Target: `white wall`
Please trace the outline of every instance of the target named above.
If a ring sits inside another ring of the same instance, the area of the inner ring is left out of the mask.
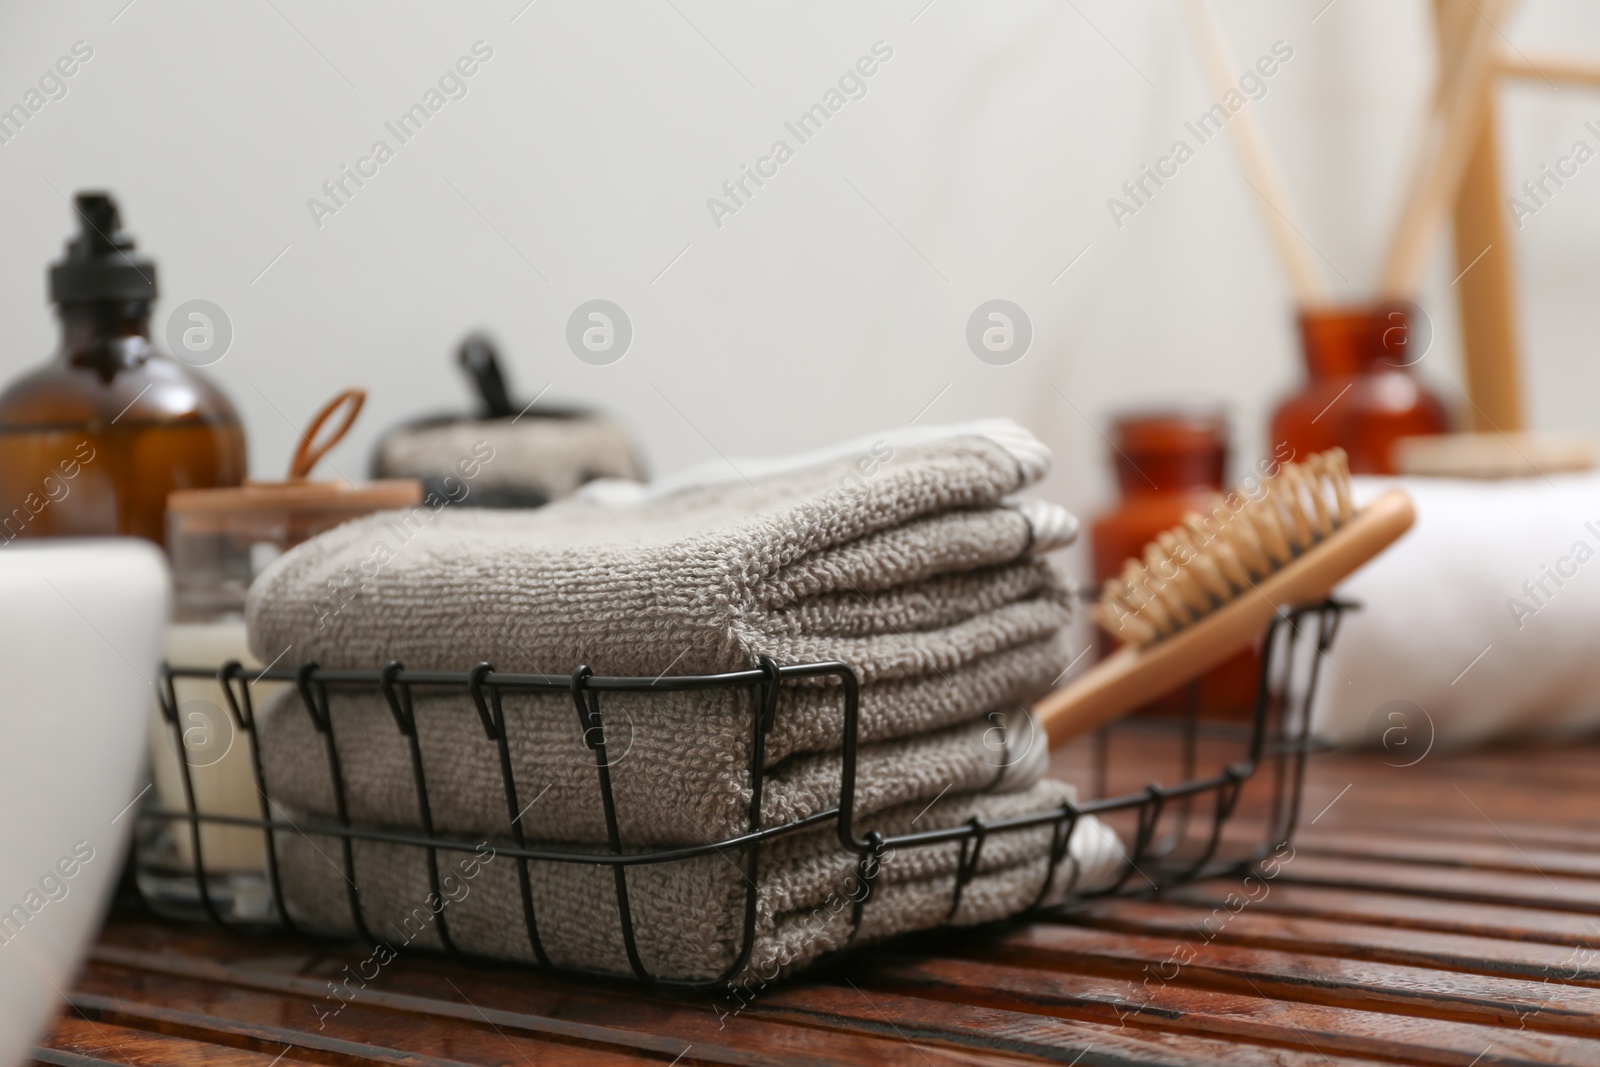
[[[786,451],[901,423],[1011,414],[1059,449],[1051,494],[1088,512],[1111,492],[1099,426],[1115,408],[1200,395],[1232,405],[1241,468],[1261,446],[1267,409],[1299,376],[1288,294],[1230,144],[1214,140],[1120,230],[1104,201],[1168,146],[1210,101],[1172,0],[753,4],[719,0],[439,4],[98,0],[91,4],[7,4],[0,12],[0,106],[9,107],[78,39],[95,54],[1,151],[0,373],[8,378],[47,356],[55,338],[43,277],[72,225],[65,196],[84,186],[114,189],[130,229],[162,268],[158,326],[182,300],[205,297],[226,309],[237,336],[213,373],[244,413],[256,477],[281,477],[300,421],[338,388],[361,383],[372,393],[363,423],[332,461],[359,477],[379,429],[399,419],[468,402],[449,354],[466,328],[486,327],[501,340],[520,394],[598,403],[632,422],[658,472],[712,456]],[[1359,299],[1374,273],[1433,59],[1423,0],[1222,0],[1226,31],[1241,68],[1281,39],[1295,49],[1258,104],[1337,293]],[[1600,164],[1590,165],[1517,236],[1534,420],[1542,428],[1600,429],[1591,291],[1600,255]],[[315,226],[305,201],[388,132],[383,129],[479,39],[494,57],[338,214]],[[734,216],[715,226],[705,200],[786,132],[784,127],[881,39],[894,58]],[[1532,87],[1507,91],[1507,178],[1519,182],[1600,120],[1600,94]],[[1000,296],[1024,306],[1036,329],[1030,353],[1011,367],[982,364],[964,343],[965,320],[979,302]],[[631,352],[611,367],[580,363],[563,343],[568,313],[595,296],[623,305],[637,331]],[[1600,9],[1574,0],[1530,0],[1511,34],[1519,45],[1600,50]],[[1451,399],[1459,375],[1448,249],[1441,241],[1427,297],[1440,337],[1421,369]]]

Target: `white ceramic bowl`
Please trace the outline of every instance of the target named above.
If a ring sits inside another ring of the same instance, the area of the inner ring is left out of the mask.
[[[145,780],[145,738],[170,597],[170,581],[163,557],[154,545],[131,538],[0,542],[0,853],[0,1066],[22,1063],[55,1016],[96,931],[121,868],[135,817],[134,801]]]

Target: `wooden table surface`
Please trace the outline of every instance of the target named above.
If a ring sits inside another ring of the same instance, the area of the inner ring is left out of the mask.
[[[122,919],[109,924],[37,1061],[52,1064],[582,1064],[599,1062],[780,1064],[1113,1063],[1271,1065],[1600,1063],[1600,870],[1600,743],[1448,755],[1433,752],[1413,766],[1391,766],[1379,755],[1324,755],[1313,759],[1294,855],[1256,883],[1217,879],[1148,899],[1107,900],[1062,920],[901,941],[760,994],[735,1016],[730,1002],[661,999],[629,987],[404,954],[330,1019],[327,982],[364,952],[284,938],[242,938],[148,920]]]

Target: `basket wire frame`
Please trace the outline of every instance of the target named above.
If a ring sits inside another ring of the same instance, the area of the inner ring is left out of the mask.
[[[192,861],[188,867],[201,917],[227,930],[256,931],[266,926],[317,937],[296,922],[285,902],[275,836],[282,831],[336,838],[347,871],[353,871],[355,840],[410,846],[424,851],[432,893],[440,895],[439,853],[475,852],[477,846],[436,833],[413,706],[413,692],[420,688],[462,689],[470,698],[487,743],[496,746],[513,844],[496,844],[496,854],[515,859],[526,938],[537,965],[569,972],[601,974],[553,964],[541,938],[529,862],[609,865],[614,881],[621,939],[633,977],[662,991],[700,992],[723,987],[747,966],[755,940],[762,845],[769,840],[832,823],[840,848],[857,856],[851,938],[858,933],[886,852],[958,842],[960,851],[946,920],[953,919],[991,836],[1048,827],[1052,834],[1046,874],[1029,913],[1038,911],[1055,888],[1058,899],[1044,910],[1059,912],[1109,894],[1144,893],[1250,867],[1290,840],[1299,819],[1311,708],[1320,666],[1350,603],[1332,600],[1279,610],[1264,633],[1256,699],[1244,757],[1207,776],[1196,776],[1199,725],[1193,683],[1179,729],[1181,781],[1108,798],[1109,727],[1093,739],[1094,799],[1078,803],[1064,799],[1058,810],[993,821],[976,817],[958,826],[886,836],[872,829],[858,834],[855,806],[860,691],[854,671],[842,662],[781,665],[764,656],[755,669],[711,675],[606,678],[581,665],[568,676],[500,672],[483,662],[464,672],[408,671],[397,661],[375,670],[333,670],[309,663],[250,674],[235,660],[217,670],[165,665],[158,691],[162,713],[180,753],[185,753],[174,679],[215,679],[221,687],[233,726],[249,736],[260,818],[200,811],[188,756],[178,759],[186,809],[172,810],[151,802],[138,816],[143,830],[169,826],[187,834]],[[704,844],[629,851],[619,832],[606,738],[604,694],[746,689],[752,697],[748,829],[737,836]],[[629,895],[628,870],[635,866],[683,861],[711,853],[742,856],[746,881],[740,948],[722,975],[707,982],[662,978],[651,973],[640,958]],[[507,732],[504,693],[569,693],[593,764],[606,828],[608,853],[580,852],[527,840]],[[776,718],[779,688],[804,678],[833,679],[840,693],[843,719],[842,769],[838,805],[781,825],[761,826],[766,740]],[[363,687],[381,690],[398,731],[408,742],[419,818],[415,830],[352,821],[329,702],[329,691]],[[251,683],[263,680],[292,682],[315,729],[325,737],[335,819],[291,820],[269,793],[255,730]],[[256,828],[265,838],[265,872],[275,918],[265,923],[226,916],[206,875],[201,825]],[[1132,817],[1133,828],[1120,873],[1109,886],[1079,892],[1076,861],[1063,888],[1055,885],[1076,828],[1085,816],[1107,817]],[[1219,847],[1245,784],[1266,762],[1272,791],[1259,844],[1241,854],[1219,858]],[[357,935],[375,945],[354,880],[346,878],[346,894]],[[437,912],[438,939],[445,953],[464,955],[451,937],[444,910]],[[1159,839],[1156,831],[1168,812],[1174,825]]]

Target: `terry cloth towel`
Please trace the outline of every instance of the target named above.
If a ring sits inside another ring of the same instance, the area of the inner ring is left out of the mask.
[[[625,501],[574,499],[534,512],[392,512],[352,522],[293,549],[256,580],[248,611],[252,649],[268,663],[287,650],[328,667],[369,667],[398,659],[411,669],[462,670],[485,659],[501,670],[564,674],[583,663],[601,674],[651,676],[750,669],[763,653],[784,664],[842,659],[861,679],[859,802],[871,811],[951,789],[1018,788],[1017,767],[1044,759],[1043,740],[999,714],[1040,694],[1071,660],[1063,631],[1071,611],[1055,571],[1031,555],[1069,536],[1075,525],[1057,508],[1005,503],[1008,495],[1044,475],[1049,452],[1015,423],[995,422],[921,433],[909,446],[886,434],[857,451]],[[608,754],[623,840],[631,844],[701,844],[748,830],[751,697],[723,692],[606,695]],[[594,767],[568,694],[506,696],[507,729],[525,833],[538,839],[605,840]],[[452,783],[429,792],[437,827],[470,834],[502,832],[508,819],[496,746],[487,742],[465,693],[415,690],[418,740],[430,781]],[[765,756],[773,775],[762,814],[768,825],[813,813],[836,803],[842,720],[839,687],[817,680],[782,688]],[[333,689],[331,710],[352,818],[416,819],[410,755],[380,694]],[[258,730],[269,787],[279,801],[305,811],[333,811],[325,744],[291,690],[264,707]]]
[[[450,419],[399,427],[386,434],[377,447],[372,464],[374,478],[416,477],[425,487],[456,503],[496,507],[529,507],[568,497],[584,484],[599,479],[634,479],[643,474],[631,437],[619,423],[601,416],[577,413],[557,416],[532,412],[512,418],[469,420]]]
[[[1402,538],[1339,587],[1338,595],[1362,606],[1345,617],[1329,657],[1331,668],[1320,672],[1313,731],[1338,743],[1382,747],[1384,761],[1399,767],[1421,760],[1432,748],[1457,747],[1509,737],[1564,737],[1600,728],[1600,658],[1594,654],[1600,620],[1600,473],[1558,474],[1492,482],[1438,478],[1356,478],[1353,491],[1359,504],[1394,486],[1405,489],[1416,500],[1417,522]]]
[[[948,923],[973,924],[1003,919],[1038,904],[1056,903],[1071,893],[1109,887],[1127,863],[1115,833],[1093,817],[1080,819],[1047,885],[1052,827],[992,833],[984,842],[973,877],[956,892],[963,847],[957,842],[884,851],[868,893],[857,879],[859,855],[840,848],[831,825],[770,840],[762,846],[752,952],[732,985],[770,981],[835,950]],[[497,853],[506,841],[477,842],[474,851],[436,853],[441,890],[434,896],[424,851],[413,846],[353,841],[354,871],[345,871],[340,844],[332,838],[281,831],[276,834],[287,905],[297,921],[315,930],[347,935],[357,931],[349,901],[350,884],[358,886],[362,915],[372,936],[396,953],[410,945],[443,949],[445,933],[459,952],[504,960],[533,962],[516,859]],[[732,849],[684,860],[632,866],[626,876],[639,962],[655,978],[712,981],[733,965],[742,942],[747,888],[744,850]],[[530,861],[527,866],[538,935],[549,960],[558,965],[629,975],[613,876],[607,866]],[[957,826],[976,816],[992,821],[1060,808],[1071,787],[1043,780],[1024,792],[946,797],[931,806],[922,801],[886,810],[859,827],[891,835]],[[851,940],[853,903],[865,896],[860,932]]]

